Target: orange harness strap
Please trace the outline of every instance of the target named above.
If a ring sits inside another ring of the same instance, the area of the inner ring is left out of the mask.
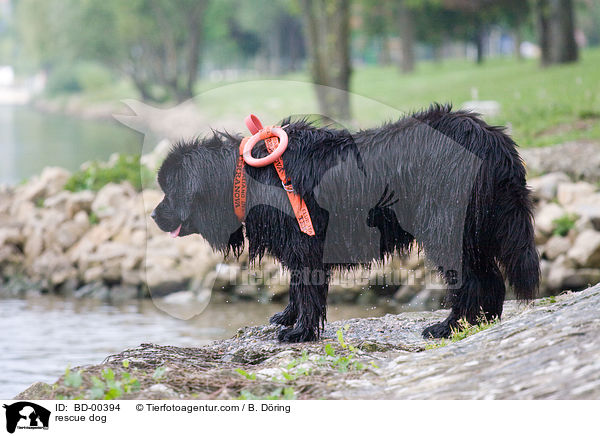
[[[272,162],[287,194],[301,231],[311,236],[315,235],[313,224],[307,207],[304,201],[300,195],[294,191],[291,181],[287,177],[283,165],[283,161],[280,157]],[[244,167],[245,162],[244,151],[246,144],[251,138],[246,136],[242,141],[239,148],[239,156],[233,183],[233,199],[234,211],[238,219],[243,222],[245,218],[246,190],[246,185]],[[246,123],[250,130],[255,136],[269,134],[271,128],[263,129],[261,124],[257,117],[251,115],[246,119]],[[275,136],[268,136],[265,140],[265,144],[268,151],[272,154],[279,144],[279,139]]]

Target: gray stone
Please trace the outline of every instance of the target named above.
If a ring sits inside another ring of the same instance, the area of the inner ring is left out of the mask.
[[[600,233],[593,230],[586,230],[577,236],[572,248],[568,251],[568,257],[574,260],[580,267],[600,267]]]
[[[559,183],[557,189],[557,200],[561,205],[566,206],[587,201],[588,198],[593,195],[596,190],[595,186],[586,182],[579,182],[575,183]]]
[[[552,173],[546,174],[536,178],[528,179],[527,183],[531,187],[534,198],[549,201],[555,198],[557,194],[557,188],[559,183],[569,183],[570,179],[564,172],[554,172]]]
[[[545,234],[551,234],[555,228],[554,221],[559,218],[563,217],[567,212],[561,206],[554,203],[546,203],[548,204],[541,205],[536,212],[535,221],[538,230]]]
[[[574,261],[563,254],[558,256],[556,260],[552,264],[545,285],[550,292],[558,291],[562,289],[563,281],[565,277],[573,275],[575,272],[575,266]]]
[[[35,177],[29,182],[23,186],[18,188],[18,196],[20,200],[29,201],[34,201],[41,198],[52,196],[60,192],[63,188],[70,176],[70,173],[64,169],[57,167],[45,167],[39,177]]]
[[[559,255],[564,254],[571,248],[572,244],[568,237],[552,236],[546,243],[543,247],[543,254],[547,259],[552,260],[556,259]]]
[[[547,147],[520,149],[519,153],[525,161],[528,167],[528,171],[537,174],[543,174],[553,172],[563,172],[567,174],[572,178],[576,180],[587,180],[593,182],[600,181],[600,143],[597,141],[585,140],[578,140],[559,145]]]
[[[101,219],[114,215],[116,211],[124,207],[124,202],[135,195],[135,190],[130,184],[126,183],[117,184],[113,183],[108,183],[98,192],[91,206],[91,210]]]

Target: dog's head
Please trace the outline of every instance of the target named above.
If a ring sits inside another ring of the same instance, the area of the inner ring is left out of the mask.
[[[160,229],[170,233],[172,237],[184,236],[198,232],[194,222],[192,211],[201,208],[201,201],[199,189],[201,181],[195,163],[194,148],[179,144],[172,149],[166,158],[158,172],[158,183],[165,195],[163,199],[156,207],[151,215]]]
[[[233,175],[236,161],[237,139],[220,138],[216,136],[202,140],[198,139],[176,144],[167,156],[158,172],[158,183],[165,195],[162,201],[156,206],[151,216],[161,230],[168,232],[174,237],[199,234],[207,240],[213,248],[226,250],[231,244],[230,236],[241,227],[234,213],[232,198]]]

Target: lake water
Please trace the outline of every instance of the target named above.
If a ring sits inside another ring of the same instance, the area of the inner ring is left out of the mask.
[[[0,106],[0,183],[17,183],[38,173],[46,166],[59,166],[72,171],[78,169],[81,163],[90,160],[106,160],[113,152],[140,153],[142,148],[142,135],[122,125],[115,120],[94,121],[77,119],[63,115],[42,113],[26,107]]]
[[[0,399],[12,398],[37,380],[53,384],[69,365],[74,366],[100,363],[109,355],[148,342],[165,345],[186,346],[201,346],[213,340],[232,337],[240,327],[264,324],[272,314],[282,309],[282,305],[245,302],[209,304],[205,311],[191,320],[186,321],[174,318],[157,309],[150,300],[136,300],[117,306],[104,304],[94,300],[66,299],[54,296],[42,295],[19,299],[0,299]],[[351,306],[331,306],[328,311],[328,321],[358,317],[376,316],[385,313],[383,308]]]

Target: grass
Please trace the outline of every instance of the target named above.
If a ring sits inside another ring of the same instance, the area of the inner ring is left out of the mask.
[[[498,323],[498,320],[488,321],[483,319],[477,324],[473,325],[469,324],[464,318],[458,321],[458,328],[453,328],[450,338],[440,340],[442,341],[436,342],[428,343],[425,348],[427,350],[439,348],[462,340],[468,337],[492,327]]]
[[[426,107],[432,102],[451,102],[457,107],[477,94],[479,100],[495,100],[501,104],[501,115],[487,121],[494,124],[508,125],[517,143],[523,147],[534,147],[554,144],[577,139],[600,139],[600,48],[582,50],[582,60],[577,63],[541,69],[537,60],[518,60],[511,58],[489,59],[480,67],[467,60],[447,60],[441,63],[420,62],[414,74],[401,75],[396,67],[371,66],[356,68],[352,77],[351,90],[355,95],[352,101],[352,111],[361,126],[373,126],[398,115],[398,111],[407,112]],[[289,113],[309,113],[315,106],[314,92],[310,85],[280,86],[278,82],[272,82],[272,93],[265,95],[264,90],[270,84],[263,82],[210,83],[202,81],[198,86],[199,93],[198,102],[203,110],[211,113],[216,120],[253,112],[264,116],[266,120]],[[274,79],[295,80],[308,83],[308,75],[297,73]],[[382,103],[373,105],[361,97]]]
[[[121,398],[125,394],[140,390],[140,382],[128,371],[129,367],[129,361],[125,359],[122,363],[123,369],[117,376],[111,368],[106,368],[101,372],[100,377],[96,376],[90,376],[91,386],[88,390],[83,388],[83,371],[72,372],[68,366],[63,379],[64,387],[74,389],[77,393],[76,395],[67,397],[59,395],[57,399],[80,399],[103,400],[108,400]]]
[[[368,365],[356,359],[356,348],[344,340],[344,333],[349,329],[349,325],[344,325],[344,327],[337,330],[337,350],[332,343],[327,343],[323,349],[323,353],[309,357],[307,351],[303,349],[301,357],[292,360],[278,369],[282,377],[273,376],[272,381],[282,385],[265,396],[258,396],[247,390],[242,390],[237,398],[245,400],[275,400],[296,399],[295,383],[298,379],[311,377],[316,369],[333,369],[341,373],[346,373],[354,371],[358,372],[366,369]],[[239,375],[250,381],[257,381],[257,375],[240,368],[235,370]],[[371,362],[371,366],[377,368],[375,364]],[[307,366],[312,363],[315,368]]]
[[[538,302],[537,306],[547,306],[553,304],[557,302],[557,300],[556,296],[551,296],[543,298]]]
[[[517,143],[523,147],[537,147],[581,139],[600,139],[600,47],[582,50],[580,63],[540,68],[537,60],[518,60],[511,58],[486,59],[483,65],[479,66],[468,60],[447,60],[437,63],[432,61],[420,62],[415,72],[409,75],[399,74],[397,66],[356,66],[351,80],[352,112],[358,127],[375,126],[386,120],[395,119],[401,114],[426,107],[432,102],[451,102],[457,107],[476,96],[481,100],[495,100],[501,104],[500,116],[487,120],[492,124],[508,125]],[[289,114],[308,114],[317,112],[315,93],[307,72],[301,72],[258,80],[254,76],[229,82],[199,81],[196,88],[196,101],[209,126],[239,125],[239,130],[243,130],[243,119],[249,112],[259,114],[266,123],[273,122]],[[69,96],[89,105],[136,97],[136,90],[122,80],[112,87]]]

